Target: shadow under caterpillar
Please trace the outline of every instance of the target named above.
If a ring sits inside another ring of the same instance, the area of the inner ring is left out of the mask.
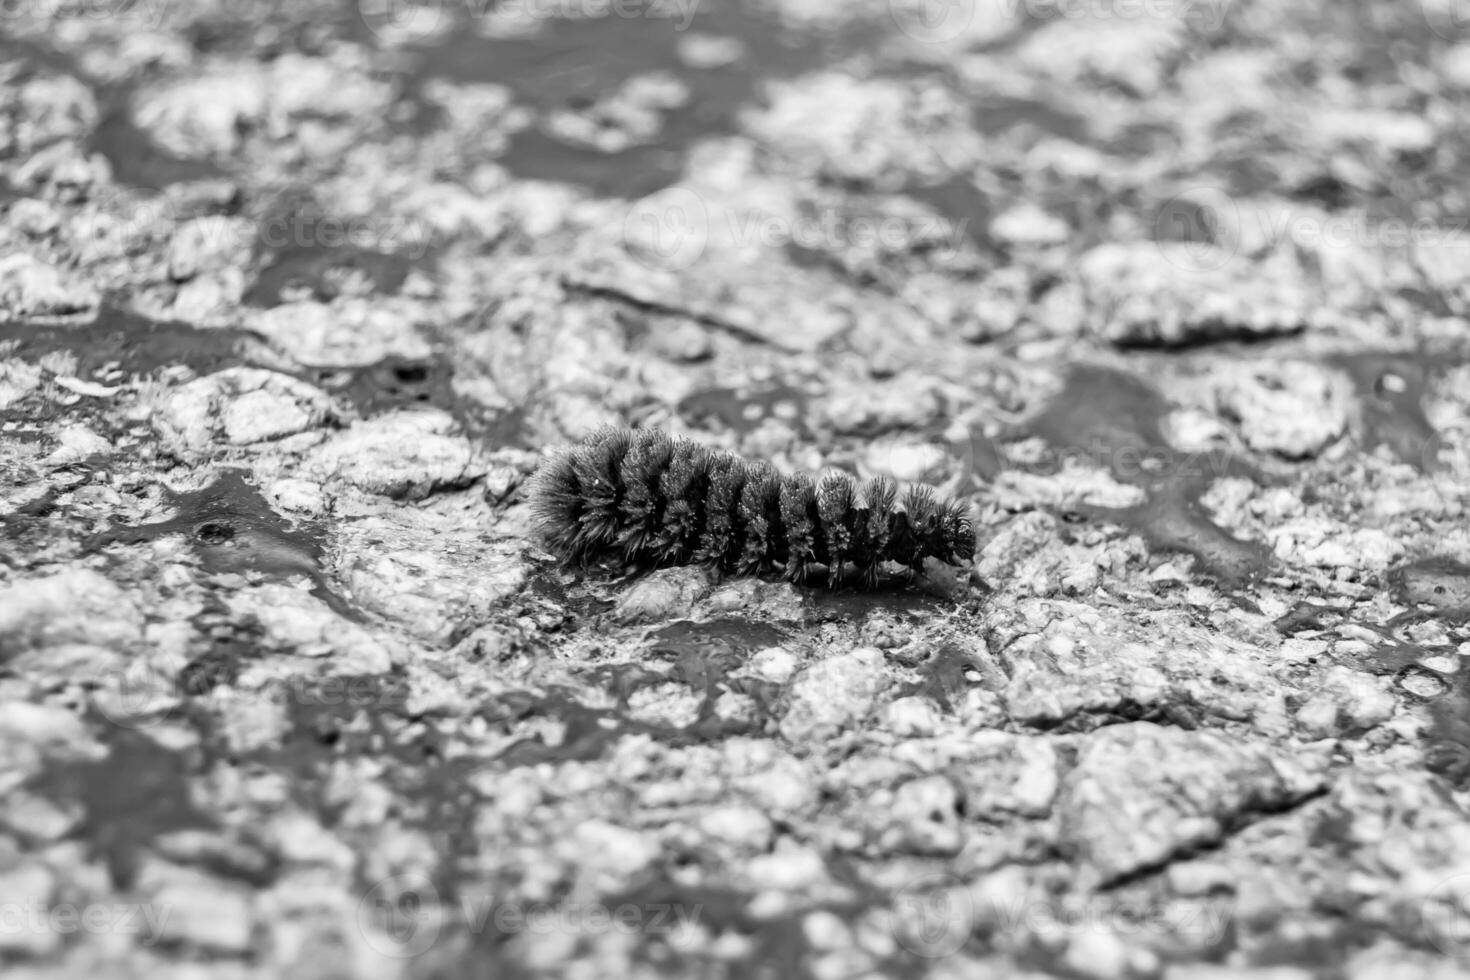
[[[828,585],[835,585],[848,565],[854,567],[868,586],[877,582],[880,565],[889,561],[920,573],[926,557],[957,566],[973,560],[975,536],[966,505],[938,498],[931,489],[914,486],[902,491],[891,479],[879,478],[860,483],[840,473],[814,481],[805,475],[781,476],[770,463],[752,461],[655,430],[603,428],[578,445],[557,453],[540,467],[530,487],[533,506],[545,545],[566,563],[582,565],[611,558],[634,568],[702,563],[723,573],[746,575],[778,570],[791,581],[802,582],[813,564],[828,568]]]

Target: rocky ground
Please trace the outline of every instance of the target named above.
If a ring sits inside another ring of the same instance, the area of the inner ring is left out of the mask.
[[[1209,0],[747,0],[443,0],[438,4],[37,1],[0,10],[0,961],[12,978],[689,976],[740,977],[1425,978],[1470,972],[1470,539],[1465,509],[1470,469],[1470,140],[1470,19],[1456,1],[1304,3]],[[972,501],[981,544],[972,573],[831,590],[675,568],[644,575],[561,570],[536,543],[523,488],[544,453],[609,422],[662,427],[799,472],[833,468],[925,482]]]

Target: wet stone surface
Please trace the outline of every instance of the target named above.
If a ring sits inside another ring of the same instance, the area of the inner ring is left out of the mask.
[[[1444,4],[1091,5],[762,2],[323,3],[300,5],[12,4],[0,27],[0,876],[0,973],[9,978],[275,978],[1035,976],[1119,980],[1443,978],[1468,969],[1466,791],[1470,786],[1470,352],[1466,171],[1470,33]],[[660,427],[795,473],[900,476],[964,501],[978,533],[973,566],[824,587],[690,569],[561,568],[539,542],[527,488],[546,454],[607,424]]]

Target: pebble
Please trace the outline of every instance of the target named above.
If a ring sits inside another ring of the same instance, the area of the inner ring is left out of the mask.
[[[106,647],[124,647],[142,639],[143,613],[123,590],[98,572],[81,567],[49,576],[18,579],[0,589],[0,655],[19,652],[29,647],[45,647],[68,643],[83,643]]]
[[[1065,221],[1044,211],[1032,204],[1024,204],[1008,210],[997,216],[990,224],[990,234],[999,240],[1013,245],[1028,246],[1043,246],[1059,244],[1066,240],[1071,231]]]
[[[56,876],[46,865],[33,861],[28,861],[0,873],[0,895],[4,896],[6,914],[0,917],[0,956],[10,955],[29,957],[39,957],[51,954],[61,945],[68,922],[58,917],[59,908],[53,907],[52,902],[56,887]]]
[[[1102,931],[1097,923],[1089,923],[1070,940],[1063,962],[1075,973],[1096,980],[1111,980],[1126,973],[1130,959],[1128,947],[1116,936],[1109,932]]]
[[[302,381],[277,372],[251,368],[229,368],[192,381],[173,392],[159,408],[152,422],[157,432],[179,447],[195,451],[204,450],[217,440],[237,447],[292,436],[323,424],[333,412],[332,402],[324,392]]]
[[[952,782],[946,776],[934,775],[911,780],[899,786],[895,793],[889,810],[890,830],[896,832],[894,840],[885,834],[885,843],[907,852],[928,855],[950,855],[959,852],[963,839],[959,816],[959,796]]]
[[[1266,337],[1296,333],[1308,326],[1314,301],[1297,274],[1285,271],[1276,274],[1222,248],[1186,242],[1124,243],[1109,242],[1095,247],[1081,257],[1076,270],[1088,303],[1090,328],[1116,345],[1128,347],[1163,347],[1220,341],[1242,336]]]
[[[223,880],[184,868],[169,868],[163,881],[151,895],[150,904],[159,910],[159,923],[164,941],[178,943],[203,953],[245,955],[253,948],[255,919],[253,903],[248,892]]]
[[[637,579],[620,597],[616,609],[616,618],[625,624],[661,622],[688,617],[696,600],[710,585],[710,575],[697,565],[656,570]]]
[[[803,745],[824,739],[859,721],[872,710],[877,696],[887,683],[882,651],[872,647],[865,647],[821,661],[806,668],[792,683],[790,706],[780,725],[781,735],[794,744]]]
[[[256,228],[248,219],[218,215],[189,219],[177,227],[170,241],[166,259],[170,276],[176,283],[192,279],[204,271],[213,271],[230,266],[243,266],[248,262]]]
[[[700,830],[708,836],[740,848],[756,851],[762,851],[769,847],[774,835],[774,830],[770,820],[764,813],[754,807],[736,805],[720,807],[704,814],[699,821]]]
[[[783,684],[789,681],[797,669],[797,658],[788,650],[780,646],[766,648],[758,651],[749,659],[747,670],[761,679],[772,683]]]
[[[1215,396],[1220,413],[1239,427],[1243,439],[1251,449],[1292,459],[1303,459],[1315,456],[1346,432],[1353,401],[1348,380],[1330,369],[1303,362],[1275,361],[1233,366],[1216,381]]]
[[[921,737],[933,735],[941,726],[942,720],[934,702],[927,697],[910,696],[897,699],[886,706],[884,710],[885,726],[896,735]]]
[[[0,310],[12,317],[23,317],[91,313],[99,307],[101,296],[94,286],[60,269],[22,253],[16,253],[0,258]]]
[[[1209,731],[1184,731],[1141,721],[1099,729],[1084,740],[1075,768],[1065,777],[1060,803],[1062,838],[1083,862],[1108,881],[1166,860],[1170,855],[1220,841],[1228,826],[1252,811],[1284,808],[1323,786],[1325,761],[1318,755],[1287,754],[1261,742],[1244,741]]]
[[[456,424],[448,414],[437,411],[403,411],[356,423],[307,455],[306,469],[325,478],[336,478],[363,491],[399,499],[418,500],[438,490],[465,486],[483,472],[470,441],[454,432]]]

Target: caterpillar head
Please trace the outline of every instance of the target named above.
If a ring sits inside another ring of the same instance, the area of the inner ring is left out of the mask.
[[[917,570],[922,564],[924,558],[929,557],[951,565],[963,565],[972,561],[975,549],[975,536],[967,505],[959,503],[940,502],[928,488],[912,488],[905,497],[904,506],[909,541],[906,550],[910,553],[902,560]]]
[[[967,564],[973,561],[976,545],[976,538],[968,507],[959,503],[952,503],[945,508],[939,522],[938,537],[946,553],[933,556],[950,564],[959,565]]]

